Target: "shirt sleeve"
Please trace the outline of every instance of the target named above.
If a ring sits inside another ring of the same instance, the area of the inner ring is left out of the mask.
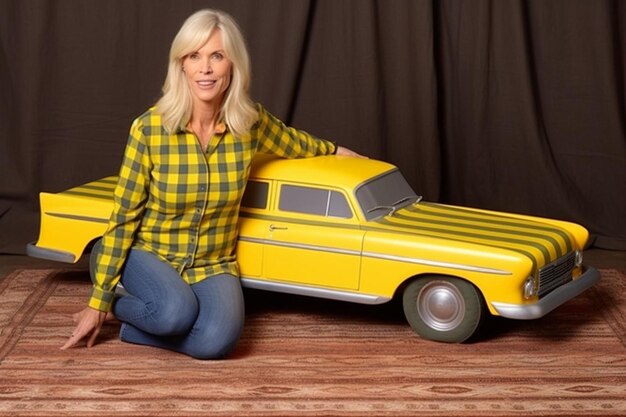
[[[252,129],[252,134],[258,141],[258,145],[257,149],[261,152],[274,154],[286,158],[311,157],[313,156],[335,154],[336,150],[336,145],[332,142],[314,137],[306,132],[301,130],[286,126],[283,122],[265,110],[261,105],[257,105],[258,109],[259,118]]]
[[[95,273],[89,306],[97,310],[106,312],[110,311],[115,292],[115,288],[120,278],[120,273],[129,250],[132,244],[135,233],[139,226],[147,198],[149,175],[151,165],[145,137],[142,130],[142,124],[138,119],[132,124],[121,168],[119,173],[118,182],[114,190],[114,205],[107,230],[103,236],[100,251],[96,255]]]

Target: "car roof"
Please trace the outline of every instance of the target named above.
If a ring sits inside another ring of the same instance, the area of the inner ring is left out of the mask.
[[[397,168],[393,165],[379,160],[353,157],[330,155],[307,158],[289,159],[280,158],[272,155],[257,154],[252,164],[250,179],[278,180],[341,187],[347,189],[353,189],[367,180]]]

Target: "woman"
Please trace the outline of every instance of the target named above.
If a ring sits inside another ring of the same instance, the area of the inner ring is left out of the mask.
[[[161,98],[156,105],[133,122],[114,194],[114,207],[107,231],[92,252],[92,293],[87,307],[74,315],[75,331],[61,349],[70,348],[88,336],[87,347],[93,346],[109,311],[122,322],[120,337],[123,341],[165,348],[203,359],[224,357],[233,349],[242,331],[244,320],[244,304],[235,255],[239,207],[247,179],[250,161],[256,152],[267,152],[290,158],[332,154],[360,156],[354,152],[286,126],[260,106],[252,103],[248,95],[250,74],[248,53],[241,32],[231,17],[219,11],[202,10],[187,18],[171,45],[168,71]],[[115,296],[116,286],[120,280],[128,294],[120,297]]]

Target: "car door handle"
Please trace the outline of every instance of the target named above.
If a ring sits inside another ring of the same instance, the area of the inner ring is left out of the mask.
[[[271,231],[280,230],[288,230],[288,227],[284,226],[277,226],[273,224],[272,223],[269,227],[270,232]]]

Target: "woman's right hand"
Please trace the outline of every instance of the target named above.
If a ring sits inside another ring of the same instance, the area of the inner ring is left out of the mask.
[[[345,156],[355,157],[369,159],[369,158],[363,155],[359,154],[351,149],[340,146],[337,145],[336,155]]]
[[[64,350],[74,346],[85,337],[89,336],[87,343],[88,348],[92,347],[95,343],[96,339],[105,320],[107,313],[96,310],[90,307],[86,307],[85,309],[73,315],[73,319],[76,324],[76,326],[72,334],[65,344],[60,348]]]

